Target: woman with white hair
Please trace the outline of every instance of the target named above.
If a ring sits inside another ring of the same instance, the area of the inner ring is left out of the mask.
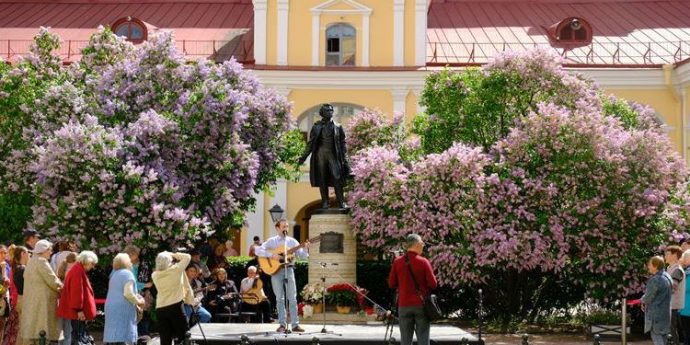
[[[87,275],[87,272],[93,269],[98,262],[98,257],[93,251],[83,251],[76,257],[76,263],[67,271],[64,282],[64,286],[61,292],[57,313],[59,317],[65,320],[69,320],[71,325],[71,335],[65,334],[65,339],[71,339],[81,344],[88,343],[88,335],[86,331],[86,321],[95,319],[96,315],[96,306],[94,294],[92,287]]]
[[[21,323],[20,332],[24,342],[38,342],[41,331],[46,331],[47,341],[56,342],[62,338],[62,332],[56,313],[58,297],[62,284],[50,265],[49,260],[52,253],[52,243],[46,240],[39,240],[31,251],[34,255],[29,259],[24,272],[24,293],[22,303]]]
[[[188,328],[187,320],[184,311],[184,304],[193,304],[194,298],[190,284],[185,273],[185,270],[191,260],[191,255],[184,253],[179,253],[161,252],[156,258],[156,266],[155,271],[152,275],[153,282],[158,292],[156,303],[156,308],[158,317],[160,334],[160,345],[171,345],[174,339],[182,340]],[[175,264],[173,260],[177,261]]]
[[[132,264],[129,255],[125,253],[118,253],[113,260],[113,270],[110,277],[105,306],[105,322],[103,340],[104,343],[116,343],[135,344],[137,340],[137,307],[143,307],[144,303],[143,298],[136,293],[135,278],[131,270]]]

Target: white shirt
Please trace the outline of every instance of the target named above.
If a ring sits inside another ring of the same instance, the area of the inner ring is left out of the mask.
[[[260,279],[257,275],[254,279],[247,277],[242,280],[240,286],[240,293],[243,293],[249,291],[253,286],[255,279]],[[258,296],[261,300],[266,299],[266,296],[262,288],[260,291],[260,296]]]
[[[269,251],[278,248],[282,249],[284,247],[284,243],[287,243],[288,250],[301,244],[295,239],[291,237],[287,236],[274,236],[267,240],[260,246],[255,249],[255,255],[263,257],[270,257],[274,254]],[[308,251],[304,250],[304,248],[301,248],[294,253],[296,257],[303,258],[307,258],[309,255]]]

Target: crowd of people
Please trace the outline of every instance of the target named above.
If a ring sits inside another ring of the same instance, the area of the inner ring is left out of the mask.
[[[128,244],[112,260],[106,296],[101,296],[104,324],[103,343],[134,344],[150,336],[151,311],[155,308],[161,344],[168,345],[183,338],[189,327],[196,323],[241,321],[271,323],[274,315],[272,305],[263,288],[267,282],[270,287],[270,277],[261,277],[256,258],[247,268],[245,277],[229,277],[227,257],[238,255],[231,241],[221,243],[213,238],[195,248],[181,252],[160,252],[155,258],[153,270],[144,262],[140,248]],[[12,345],[37,344],[43,331],[48,342],[63,345],[86,345],[95,343],[87,331],[87,322],[99,317],[98,304],[88,273],[98,265],[99,257],[93,251],[85,250],[79,252],[76,244],[68,241],[51,242],[41,238],[36,231],[26,230],[23,245],[0,246],[0,345]],[[250,255],[256,255],[256,250],[263,244],[256,236],[250,248]],[[232,319],[237,315],[249,315],[246,319]],[[233,279],[242,280],[238,288]]]
[[[663,256],[653,256],[647,262],[647,269],[650,275],[646,285],[645,292],[641,299],[641,305],[645,315],[645,333],[650,333],[654,345],[667,345],[669,334],[676,345],[681,342],[686,345],[690,345],[690,284],[686,284],[686,278],[690,276],[690,239],[686,239],[681,245],[670,245],[665,247]]]

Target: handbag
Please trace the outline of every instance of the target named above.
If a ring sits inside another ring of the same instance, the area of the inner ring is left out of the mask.
[[[437,297],[435,294],[430,294],[426,296],[422,296],[419,286],[412,271],[410,262],[409,257],[405,256],[406,266],[407,266],[416,290],[417,294],[423,302],[423,307],[424,313],[429,320],[430,321],[435,321],[441,319],[443,316],[440,307],[438,306]]]

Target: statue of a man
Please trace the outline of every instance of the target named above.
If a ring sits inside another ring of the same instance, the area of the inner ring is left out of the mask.
[[[350,169],[346,155],[345,135],[342,126],[332,120],[334,109],[331,104],[323,104],[320,109],[319,113],[322,119],[314,124],[310,131],[309,138],[305,152],[298,161],[302,165],[311,153],[310,166],[310,181],[312,187],[319,187],[321,198],[321,206],[324,210],[329,208],[328,187],[334,187],[337,201],[340,208],[347,208],[344,198],[343,191],[344,179],[350,175]]]

